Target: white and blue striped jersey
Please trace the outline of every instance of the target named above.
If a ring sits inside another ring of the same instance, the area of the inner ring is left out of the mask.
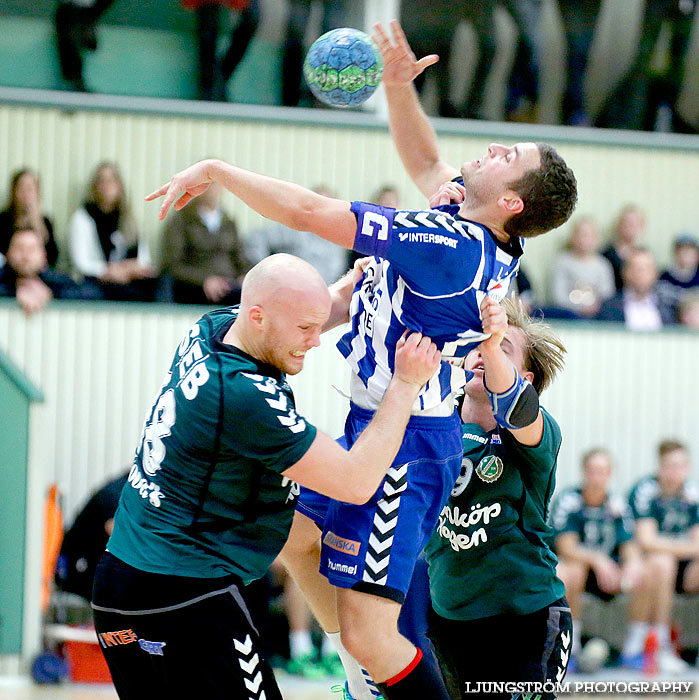
[[[374,257],[354,291],[350,308],[351,328],[338,342],[338,348],[352,368],[352,400],[363,408],[377,409],[392,376],[396,343],[406,329],[428,335],[442,352],[444,360],[439,371],[423,388],[413,408],[413,412],[448,416],[453,410],[452,394],[462,388],[467,379],[461,366],[465,355],[487,336],[482,331],[480,305],[487,294],[499,300],[503,298],[517,272],[523,250],[521,239],[504,244],[485,226],[457,216],[458,207],[449,206],[426,211],[402,211],[354,201],[351,208],[358,220],[353,250]]]

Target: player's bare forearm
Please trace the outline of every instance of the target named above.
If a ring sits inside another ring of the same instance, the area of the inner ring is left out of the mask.
[[[335,327],[349,321],[349,308],[354,288],[357,282],[362,278],[363,270],[370,258],[363,258],[356,261],[352,269],[346,273],[336,282],[329,286],[329,290],[332,302],[330,315],[326,323],[323,328],[323,332],[330,330]]]
[[[325,197],[299,185],[260,174],[214,159],[208,159],[195,164],[173,176],[171,181],[146,197],[147,202],[165,195],[158,217],[163,220],[171,204],[178,210],[205,191],[212,182],[217,182],[254,210],[263,216],[293,229],[312,232],[327,240],[347,248],[353,245],[356,221],[348,202]]]
[[[442,160],[439,153],[436,134],[421,106],[413,84],[408,85],[386,86],[386,94],[389,107],[389,122],[392,138],[402,162],[412,180],[426,197],[430,197],[440,185],[458,175],[459,171]]]
[[[306,454],[295,464],[282,473],[289,478],[330,497],[351,503],[364,504],[376,491],[399,450],[412,407],[422,386],[439,370],[441,356],[435,344],[428,338],[416,333],[398,340],[394,376],[374,417],[348,453],[327,436],[319,432]]]

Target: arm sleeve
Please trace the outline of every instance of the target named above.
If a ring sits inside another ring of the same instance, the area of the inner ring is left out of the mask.
[[[352,202],[351,209],[357,219],[357,229],[353,249],[364,255],[374,255],[388,260],[413,291],[428,297],[434,297],[461,292],[471,287],[482,271],[484,262],[484,233],[480,228],[476,230],[438,210],[412,211],[401,211],[361,202]]]
[[[301,459],[310,447],[317,433],[316,428],[296,412],[293,396],[290,390],[284,390],[275,379],[261,375],[238,373],[234,381],[234,391],[229,392],[229,398],[226,403],[226,414],[235,424],[224,430],[225,439],[229,441],[230,448],[246,457],[257,459],[271,470],[281,473]],[[240,421],[240,416],[244,416],[244,428]]]

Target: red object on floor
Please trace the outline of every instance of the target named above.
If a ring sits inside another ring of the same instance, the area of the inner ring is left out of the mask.
[[[645,675],[658,675],[658,665],[657,654],[659,647],[659,642],[656,630],[651,628],[645,641],[643,671]]]
[[[69,676],[72,681],[86,683],[111,683],[112,679],[107,665],[98,643],[83,642],[66,640],[65,645],[66,655],[69,665]]]

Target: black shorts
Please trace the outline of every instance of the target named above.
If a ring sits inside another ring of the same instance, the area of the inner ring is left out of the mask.
[[[687,569],[690,564],[692,564],[694,560],[680,560],[678,563],[678,567],[676,579],[675,584],[675,593],[681,594],[686,592],[684,586],[684,577]]]
[[[429,634],[452,697],[474,700],[497,700],[514,697],[509,693],[479,692],[478,682],[532,682],[554,684],[562,682],[567,668],[572,638],[572,620],[568,602],[563,598],[542,609],[527,615],[509,614],[468,621],[454,621],[443,618],[431,611]],[[555,697],[555,693],[535,692],[532,696],[541,695],[542,700]]]
[[[197,579],[151,574],[131,567],[107,552],[103,556],[96,570],[93,598],[93,612],[100,645],[110,670],[117,693],[122,700],[149,700],[160,697],[179,697],[217,699],[232,698],[283,700],[271,668],[261,656],[259,638],[240,592],[239,581],[234,577],[215,579]]]
[[[595,596],[604,602],[608,602],[612,600],[616,597],[616,593],[608,593],[602,590],[599,585],[595,572],[590,567],[586,580],[584,590],[589,593]]]

